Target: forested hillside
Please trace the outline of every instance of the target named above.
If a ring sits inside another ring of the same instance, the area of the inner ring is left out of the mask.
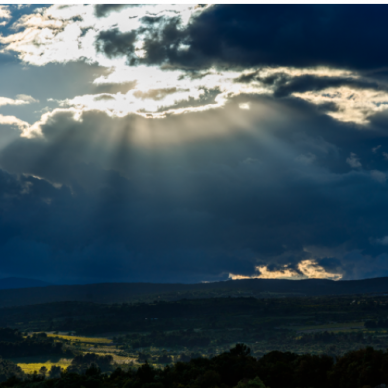
[[[251,296],[259,298],[309,296],[345,295],[366,294],[383,294],[388,293],[388,277],[347,281],[335,281],[324,279],[291,280],[277,279],[247,279],[209,283],[189,284],[126,283],[107,283],[83,285],[54,286],[14,289],[0,290],[0,307],[16,306],[63,301],[79,301],[100,303],[151,302],[156,299],[168,301],[173,300],[202,298]]]
[[[113,342],[123,357],[138,358],[137,353],[150,354],[158,359],[168,350],[174,359],[194,353],[215,355],[223,352],[238,342],[243,342],[250,346],[253,354],[258,357],[273,350],[289,351],[299,353],[325,354],[338,355],[370,345],[378,349],[388,349],[388,329],[385,324],[388,311],[388,296],[326,296],[325,297],[263,298],[244,297],[236,298],[231,297],[196,299],[189,299],[169,302],[156,300],[150,303],[99,304],[88,302],[61,302],[0,309],[0,327],[8,327],[29,333],[32,341],[32,333],[46,332],[50,337],[57,333],[69,335],[107,337],[107,342]],[[83,351],[88,351],[90,347],[87,340],[82,340],[85,344]],[[66,341],[74,342],[73,336],[67,336]]]

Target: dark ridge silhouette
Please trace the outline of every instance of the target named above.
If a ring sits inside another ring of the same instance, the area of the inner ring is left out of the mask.
[[[0,290],[7,289],[17,289],[24,288],[39,287],[43,287],[51,285],[52,284],[44,281],[33,279],[24,278],[10,277],[6,277],[8,278],[4,278],[0,279]]]
[[[83,301],[99,303],[117,303],[141,301],[151,301],[155,299],[172,300],[187,298],[250,296],[259,298],[268,297],[309,296],[368,294],[388,294],[388,277],[359,280],[337,281],[322,279],[290,280],[278,279],[250,279],[193,284],[166,284],[144,283],[106,283],[83,285],[56,285],[52,286],[0,290],[0,307],[28,305],[42,303],[66,301]]]

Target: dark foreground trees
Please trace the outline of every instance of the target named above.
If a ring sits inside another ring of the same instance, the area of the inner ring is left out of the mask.
[[[26,377],[20,367],[17,366],[17,365],[10,361],[2,359],[0,355],[0,383],[13,378],[14,379],[23,379]]]
[[[36,333],[25,338],[16,330],[4,328],[0,328],[0,356],[4,358],[9,358],[26,357],[43,355],[56,355],[71,356],[74,354],[64,347],[63,343],[57,341],[53,338],[48,336],[44,333]]]
[[[157,369],[146,363],[138,368],[125,371],[119,368],[109,375],[103,373],[98,365],[92,363],[83,373],[65,372],[55,379],[36,375],[24,380],[22,375],[17,378],[11,378],[0,384],[0,388],[146,388],[284,388],[373,388],[383,384],[388,384],[388,352],[367,348],[351,352],[335,360],[331,356],[302,355],[286,352],[273,351],[258,359],[253,358],[245,345],[239,344],[228,352],[219,355],[210,359],[204,358],[193,359],[188,362],[179,362],[161,369]],[[93,356],[79,357],[78,363],[83,364],[92,360]]]

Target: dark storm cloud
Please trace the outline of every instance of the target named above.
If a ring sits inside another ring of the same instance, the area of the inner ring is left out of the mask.
[[[377,81],[358,77],[320,76],[309,75],[293,76],[281,72],[265,77],[260,76],[260,71],[256,71],[251,73],[242,75],[235,79],[235,82],[242,83],[249,83],[253,81],[257,81],[273,88],[275,97],[284,97],[296,92],[299,93],[303,93],[309,91],[319,91],[328,88],[338,88],[342,86],[346,86],[355,89],[367,89],[388,91],[388,85]]]
[[[179,28],[179,18],[171,18],[162,23],[161,27],[158,26],[153,29],[148,27],[142,31],[148,33],[144,40],[143,47],[146,53],[146,57],[140,61],[141,63],[156,64],[160,64],[166,61],[172,53],[177,52],[180,44],[187,36],[187,31],[183,30]]]
[[[0,183],[5,200],[1,202],[1,236],[0,253],[2,257],[14,257],[1,270],[10,276],[24,266],[32,277],[33,270],[25,258],[27,250],[40,274],[46,279],[62,272],[68,280],[76,272],[78,281],[117,280],[117,273],[125,280],[180,281],[214,280],[226,277],[228,273],[254,275],[256,265],[269,265],[269,269],[280,270],[286,266],[298,272],[298,262],[311,258],[304,247],[319,247],[333,252],[317,256],[318,265],[343,273],[346,279],[388,273],[385,244],[376,243],[388,234],[386,182],[374,179],[371,171],[387,171],[388,165],[382,153],[388,150],[387,126],[382,117],[374,119],[368,130],[355,130],[313,110],[309,104],[296,99],[275,100],[269,97],[240,95],[223,109],[168,117],[163,120],[149,120],[136,116],[112,118],[101,112],[84,112],[81,120],[75,120],[71,112],[57,112],[42,128],[44,138],[17,139],[0,152],[1,178]],[[137,145],[135,138],[145,127],[151,135],[153,147]],[[360,159],[364,169],[353,170],[345,161],[353,151]],[[188,130],[189,122],[195,123],[193,136],[202,130],[203,136],[176,143]],[[239,109],[237,104],[248,101],[252,105],[249,111]],[[173,143],[159,143],[174,133]],[[217,128],[222,128],[223,136],[217,136]]]
[[[386,6],[246,6],[216,5],[202,12],[183,28],[176,17],[147,16],[141,19],[141,28],[123,34],[117,29],[100,32],[95,43],[97,49],[108,57],[125,56],[129,65],[161,65],[163,69],[184,68],[182,79],[202,79],[212,67],[243,70],[252,65],[260,69],[237,77],[234,82],[245,84],[256,81],[264,84],[273,95],[239,94],[220,108],[170,115],[163,119],[147,119],[134,114],[123,117],[110,117],[101,111],[84,111],[78,120],[71,109],[58,110],[41,126],[42,136],[20,139],[20,131],[10,126],[0,125],[0,238],[1,276],[31,276],[53,281],[195,281],[225,279],[229,273],[254,276],[256,266],[266,266],[269,271],[302,273],[298,263],[310,259],[330,272],[343,274],[346,279],[388,275],[388,203],[388,117],[386,112],[369,113],[367,124],[342,123],[325,114],[342,109],[334,103],[315,105],[291,95],[345,86],[354,90],[387,91],[388,77],[384,47]],[[136,82],[93,84],[95,78],[108,76],[112,70],[84,61],[27,68],[22,62],[0,54],[2,97],[28,94],[39,100],[64,99],[83,94],[97,94],[96,100],[109,100],[136,87]],[[327,66],[358,70],[350,76],[291,75],[284,70],[269,76],[262,76],[260,66]],[[199,107],[213,104],[224,89],[204,84],[198,98],[190,97],[160,110]],[[180,85],[162,88],[136,90],[133,95],[140,100],[157,100],[181,91]],[[96,6],[95,12],[100,18],[120,9],[121,5]],[[139,58],[133,54],[138,39],[144,40],[145,58]],[[33,122],[25,112],[16,117]],[[16,116],[16,107],[6,107]],[[60,88],[51,88],[60,79]],[[31,112],[46,106],[30,107]]]
[[[387,55],[381,48],[387,29],[384,19],[387,7],[362,5],[356,6],[296,5],[247,5],[243,6],[219,5],[206,10],[190,25],[188,34],[190,43],[190,51],[176,58],[177,62],[184,64],[194,55],[202,57],[203,65],[210,63],[241,66],[263,65],[308,66],[319,66],[323,65],[356,69],[366,69],[386,66]]]
[[[280,80],[276,83],[275,96],[278,97],[283,97],[296,92],[301,93],[308,91],[317,91],[329,88],[338,88],[342,86],[347,86],[356,89],[388,90],[388,86],[380,87],[379,83],[362,80],[338,77],[317,77],[306,75],[304,76],[296,77],[288,81],[286,80]]]
[[[116,12],[126,7],[128,7],[128,5],[122,4],[96,4],[95,7],[95,15],[98,17],[104,17],[111,13],[112,12],[116,11]]]
[[[335,273],[336,272],[341,271],[341,261],[335,258],[323,258],[318,260],[317,259],[318,264],[330,271]]]
[[[184,29],[178,28],[177,21],[171,20],[156,32],[151,32],[145,43],[147,55],[141,62],[152,64],[168,63],[172,66],[188,68],[206,68],[214,65],[226,67],[273,66],[294,66],[298,67],[325,66],[363,70],[385,67],[387,62],[387,54],[383,48],[388,29],[385,19],[387,5],[216,5],[205,10]],[[114,36],[118,42],[117,49],[110,50],[110,55],[129,54],[118,36]],[[187,48],[183,50],[179,47],[181,43],[186,44]],[[152,30],[151,25],[147,19],[147,26]],[[114,45],[114,41],[108,39],[109,43]]]
[[[103,52],[110,58],[120,55],[126,55],[131,56],[134,50],[134,45],[137,35],[135,31],[125,33],[121,33],[118,29],[112,29],[112,30],[100,32],[97,38],[96,43],[96,48],[98,52]]]
[[[145,26],[135,31],[125,33],[121,33],[118,29],[100,32],[96,41],[96,47],[98,51],[103,52],[109,57],[126,55],[128,58],[128,63],[134,65],[138,63],[159,64],[165,62],[168,57],[178,50],[178,46],[187,36],[187,31],[183,30],[179,28],[179,18],[177,17],[168,19],[163,17],[155,18],[146,17],[141,19]],[[143,41],[143,47],[147,56],[143,59],[137,58],[135,61],[133,57],[134,51],[134,43],[139,34],[145,34]]]
[[[160,22],[162,19],[163,21],[163,16],[146,16],[141,18],[141,22],[144,22],[142,23],[147,24],[152,25],[152,24]]]

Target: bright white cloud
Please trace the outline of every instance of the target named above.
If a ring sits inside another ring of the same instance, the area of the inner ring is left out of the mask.
[[[249,110],[250,108],[250,107],[249,103],[241,103],[240,105],[239,103],[239,108],[245,110]]]
[[[183,70],[163,70],[157,67],[138,66],[134,67],[127,67],[125,58],[115,59],[114,70],[107,76],[101,76],[95,80],[95,84],[100,85],[106,83],[119,83],[137,81],[136,88],[124,97],[119,95],[115,96],[116,102],[126,108],[114,109],[113,99],[110,103],[96,103],[91,96],[81,96],[61,102],[63,106],[83,107],[85,109],[93,109],[106,110],[109,114],[122,115],[128,113],[157,113],[152,117],[163,116],[167,111],[177,113],[187,111],[191,109],[174,109],[173,106],[186,101],[191,101],[193,106],[198,106],[199,99],[204,96],[205,90],[219,90],[220,94],[217,102],[210,104],[204,100],[203,109],[221,106],[231,97],[241,94],[273,94],[275,88],[260,81],[260,79],[279,73],[289,76],[297,76],[306,75],[328,77],[349,76],[349,72],[340,70],[319,67],[302,69],[286,68],[270,68],[256,69],[252,68],[243,72],[233,71],[220,71],[213,68],[208,70],[202,77],[190,78]],[[388,108],[388,93],[368,90],[354,90],[347,87],[343,87],[336,89],[327,89],[321,92],[292,93],[293,95],[318,105],[330,102],[338,107],[337,111],[327,113],[338,120],[352,122],[359,124],[367,124],[369,115]],[[167,89],[176,88],[177,92],[157,101],[140,101],[131,97],[139,92],[144,93],[154,88]],[[235,81],[239,77],[257,72],[258,78],[248,83],[239,83]],[[249,109],[249,103],[240,103],[240,109]],[[353,75],[355,79],[359,75]],[[163,113],[157,114],[158,111]]]
[[[220,71],[214,68],[209,69],[203,74],[196,77],[189,77],[187,73],[181,70],[171,70],[167,71],[157,67],[150,67],[143,65],[135,67],[128,67],[124,58],[116,61],[114,69],[109,75],[99,77],[94,82],[97,86],[109,83],[119,83],[136,81],[136,87],[125,95],[120,94],[112,95],[110,102],[99,100],[98,96],[87,95],[61,101],[61,106],[70,106],[85,109],[93,109],[102,110],[112,115],[122,116],[131,113],[145,114],[153,113],[152,117],[163,117],[167,114],[173,113],[177,114],[192,111],[199,111],[223,106],[231,98],[240,94],[272,94],[273,90],[261,82],[241,83],[234,82],[242,73],[238,71]],[[149,99],[143,100],[138,98],[139,93],[146,93],[153,89],[177,90],[173,93],[167,94],[163,98],[156,100]],[[327,75],[331,70],[323,68],[299,70],[282,68],[282,72],[288,74],[320,74]],[[206,98],[207,91],[218,91],[219,93],[214,102],[209,103]],[[240,109],[250,110],[250,103],[240,103]],[[260,73],[269,75],[273,73],[273,69],[261,69]],[[185,104],[186,108],[180,108],[181,104]],[[250,73],[258,69],[249,69]],[[332,72],[337,75],[337,70]]]
[[[358,89],[345,86],[334,88],[329,88],[319,91],[310,91],[303,93],[293,93],[294,96],[301,98],[316,105],[320,105],[330,103],[334,103],[338,108],[338,110],[331,112],[326,113],[339,121],[347,122],[351,122],[359,124],[367,124],[369,116],[377,112],[385,110],[388,108],[388,93],[384,91],[379,91],[368,89]]]
[[[13,25],[13,29],[18,29],[22,31],[0,38],[0,42],[6,45],[5,50],[17,52],[20,58],[27,63],[39,66],[55,62],[63,63],[71,61],[84,60],[109,67],[115,66],[116,60],[108,58],[104,55],[97,52],[94,43],[99,32],[117,28],[123,33],[138,29],[144,16],[151,16],[180,17],[182,27],[188,24],[191,17],[202,10],[196,6],[183,4],[171,5],[162,4],[137,6],[125,8],[101,18],[95,17],[95,5],[83,5],[55,5],[30,15],[24,15]],[[141,35],[137,44],[141,46]]]
[[[37,102],[39,102],[32,97],[27,95],[25,95],[21,94],[16,96],[16,99],[13,99],[4,97],[0,97],[0,106],[11,105],[23,105],[32,103]]]
[[[136,87],[125,94],[119,93],[115,94],[91,95],[78,96],[72,99],[68,99],[60,102],[62,106],[74,107],[80,109],[93,109],[105,111],[109,114],[122,117],[130,113],[136,113],[148,117],[163,117],[167,114],[173,113],[177,114],[192,111],[200,111],[212,108],[223,106],[229,98],[242,92],[242,88],[232,82],[237,73],[232,71],[221,74],[212,69],[207,75],[199,79],[188,79],[183,71],[178,70],[170,71],[164,71],[156,67],[138,66],[134,68],[120,67],[108,76],[95,79],[95,85],[102,85],[108,83],[115,83],[136,81]]]
[[[11,17],[12,16],[8,6],[4,5],[0,5],[0,19],[10,19]],[[7,23],[6,21],[5,23]]]
[[[268,270],[266,266],[260,266],[255,268],[260,272],[260,274],[251,276],[239,275],[230,273],[229,278],[233,280],[244,279],[270,279],[274,278],[281,279],[301,279],[306,278],[295,271],[286,267],[281,270],[273,271]]]
[[[5,116],[0,114],[0,125],[9,125],[14,126],[21,130],[22,131],[28,128],[29,128],[29,124],[26,122],[19,119],[14,116]]]
[[[108,96],[96,95],[77,96],[59,102],[62,107],[72,107],[86,110],[95,109],[104,111],[113,116],[123,116],[133,112],[148,117],[163,117],[172,113],[176,114],[209,109],[223,106],[228,99],[239,94],[273,94],[275,86],[261,82],[263,78],[282,74],[292,78],[305,75],[317,77],[344,77],[356,79],[360,76],[352,71],[323,67],[301,69],[297,68],[279,67],[254,68],[238,71],[207,69],[205,73],[194,77],[182,70],[168,70],[153,66],[128,66],[125,57],[110,58],[96,49],[95,42],[100,32],[117,29],[122,33],[137,31],[134,55],[140,59],[145,56],[143,44],[148,29],[138,29],[145,26],[142,20],[143,16],[171,18],[179,17],[183,28],[188,25],[194,16],[204,9],[198,6],[182,4],[175,5],[161,4],[121,8],[119,12],[111,12],[100,18],[95,15],[95,6],[78,4],[64,6],[56,5],[35,11],[31,14],[23,16],[11,26],[15,32],[5,36],[0,36],[0,42],[3,46],[2,51],[16,52],[25,63],[36,66],[41,66],[51,63],[63,63],[83,60],[89,63],[96,63],[112,70],[110,74],[96,79],[94,84],[136,82],[136,88],[125,94],[120,93]],[[382,90],[358,89],[346,86],[318,91],[309,91],[292,95],[317,105],[332,103],[338,108],[326,113],[339,121],[356,123],[362,125],[368,123],[368,116],[388,108],[388,93]],[[157,89],[174,90],[157,98],[143,98],[138,96],[144,96]],[[256,74],[249,83],[236,82],[240,76],[247,76]],[[7,18],[10,14],[8,7],[0,6],[0,14]],[[242,103],[239,108],[248,110],[248,103]],[[188,46],[182,43],[180,50],[187,50]],[[157,21],[155,27],[161,24]]]
[[[37,103],[40,101],[36,99],[29,95],[21,94],[19,94],[15,96],[18,100],[25,101],[25,103]]]

